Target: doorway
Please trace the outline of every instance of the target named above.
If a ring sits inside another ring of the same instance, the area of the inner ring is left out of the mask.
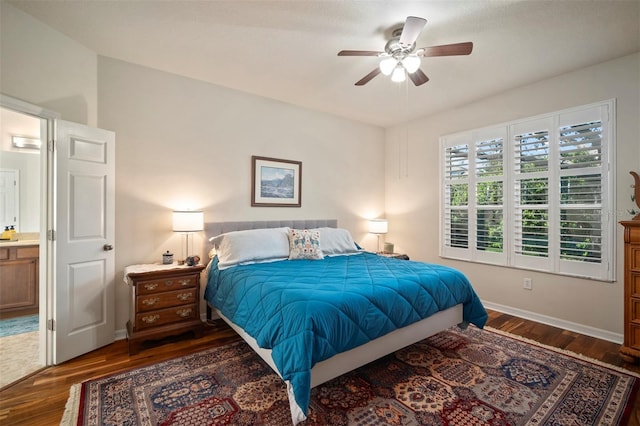
[[[11,233],[3,233],[0,242],[0,389],[44,367],[46,358],[41,326],[45,321],[40,319],[42,302],[46,302],[46,297],[41,297],[40,280],[42,266],[40,245],[41,235],[41,225],[46,218],[45,211],[41,206],[43,192],[41,140],[42,128],[47,128],[45,119],[3,107],[0,110],[0,213],[0,232],[10,227]]]
[[[0,110],[5,109],[36,118],[40,127],[40,184],[38,189],[40,200],[36,215],[40,223],[35,252],[25,253],[37,259],[39,264],[20,276],[38,276],[38,290],[33,292],[38,297],[37,316],[39,336],[37,353],[40,365],[47,366],[60,363],[113,342],[115,337],[115,252],[113,244],[115,236],[115,132],[59,119],[60,114],[0,93]],[[0,279],[9,281],[10,275],[2,273]],[[21,359],[13,359],[13,363],[21,363]],[[20,241],[8,244],[20,245]],[[26,250],[21,246],[15,250]],[[16,288],[8,286],[11,292]]]

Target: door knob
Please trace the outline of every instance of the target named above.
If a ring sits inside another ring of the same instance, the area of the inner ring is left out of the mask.
[[[113,250],[113,246],[110,244],[103,244],[105,245],[103,247],[104,251],[109,251]]]

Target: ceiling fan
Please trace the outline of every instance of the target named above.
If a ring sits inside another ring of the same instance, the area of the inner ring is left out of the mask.
[[[429,79],[420,68],[420,57],[442,56],[469,55],[473,48],[473,42],[466,42],[420,48],[416,48],[416,41],[427,21],[423,18],[410,16],[405,21],[404,26],[393,31],[391,39],[386,43],[384,52],[376,51],[344,50],[339,52],[337,56],[377,56],[383,58],[378,67],[357,82],[356,86],[364,85],[381,73],[391,76],[392,81],[399,82],[405,81],[407,74],[416,87],[426,83]]]

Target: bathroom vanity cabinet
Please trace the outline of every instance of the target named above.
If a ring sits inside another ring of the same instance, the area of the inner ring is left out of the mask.
[[[16,316],[34,314],[38,313],[39,299],[39,245],[24,245],[8,243],[1,243],[0,248],[0,318],[6,318]]]

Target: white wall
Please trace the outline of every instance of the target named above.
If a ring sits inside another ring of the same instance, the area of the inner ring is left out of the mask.
[[[116,261],[117,283],[122,283],[122,270],[129,264],[161,261],[161,254],[168,249],[178,256],[182,239],[171,231],[171,210],[188,208],[204,210],[205,221],[301,219],[337,219],[340,226],[349,229],[357,241],[374,250],[376,241],[367,231],[366,218],[384,214],[384,130],[202,82],[112,59],[99,57],[99,127],[116,131]],[[251,155],[302,161],[302,208],[250,207]],[[128,314],[128,297],[126,285],[117,285],[117,328],[123,328]]]
[[[386,139],[386,208],[390,232],[386,239],[396,244],[396,250],[405,252],[415,259],[446,264],[458,268],[467,274],[482,300],[556,320],[579,324],[601,335],[612,334],[617,339],[623,332],[623,250],[622,227],[617,225],[616,283],[608,283],[438,258],[439,206],[439,193],[441,186],[438,160],[439,136],[613,98],[617,99],[617,125],[616,186],[617,210],[613,215],[616,221],[630,218],[626,211],[634,206],[630,199],[632,179],[628,171],[640,171],[640,54],[628,56],[512,90],[483,100],[387,130]],[[522,289],[523,277],[533,278],[533,292]]]
[[[0,1],[0,50],[2,57],[0,64],[0,92],[61,114],[62,119],[95,126],[97,122],[97,54],[25,13],[11,6],[5,1]]]

